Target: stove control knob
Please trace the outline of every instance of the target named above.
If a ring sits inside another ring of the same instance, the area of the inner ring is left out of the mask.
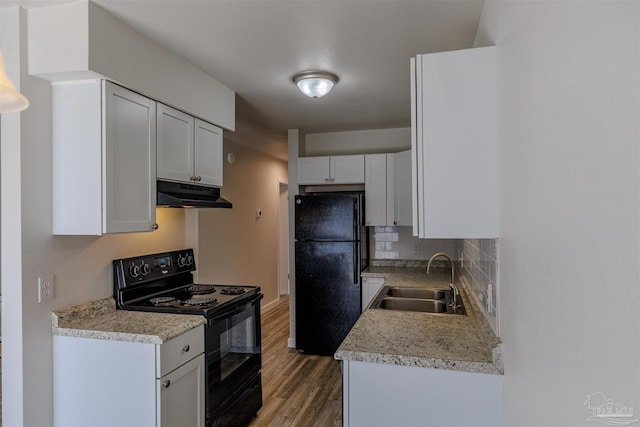
[[[138,277],[141,273],[141,271],[140,266],[136,265],[132,265],[129,270],[130,275],[135,278],[136,277]]]
[[[178,255],[177,263],[179,267],[184,267],[186,264],[186,260],[188,259],[184,256],[180,255]]]
[[[151,270],[151,266],[148,264],[144,263],[142,264],[141,265],[141,273],[144,277],[145,276],[149,274]]]
[[[186,258],[186,264],[190,266],[193,265],[193,256],[189,255]]]

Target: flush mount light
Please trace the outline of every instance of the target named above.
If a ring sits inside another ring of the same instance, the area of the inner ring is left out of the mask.
[[[29,106],[29,102],[26,97],[16,90],[14,85],[8,77],[6,73],[2,54],[0,51],[0,113],[5,113],[22,111]]]
[[[303,94],[312,98],[318,98],[327,94],[339,80],[337,75],[329,72],[321,71],[304,71],[293,76],[292,80]]]

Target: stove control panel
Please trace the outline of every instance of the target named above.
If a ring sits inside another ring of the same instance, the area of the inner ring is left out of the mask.
[[[113,261],[116,278],[121,282],[119,286],[121,289],[129,284],[135,284],[171,276],[185,272],[190,272],[195,270],[195,265],[193,249],[184,249],[181,250],[116,260]]]

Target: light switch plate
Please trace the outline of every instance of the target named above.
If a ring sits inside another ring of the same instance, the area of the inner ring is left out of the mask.
[[[38,304],[46,301],[50,301],[54,299],[54,275],[44,276],[38,277]]]

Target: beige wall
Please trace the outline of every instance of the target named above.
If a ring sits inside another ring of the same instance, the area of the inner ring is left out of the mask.
[[[365,154],[395,152],[406,150],[411,148],[411,128],[391,128],[389,129],[377,129],[353,131],[321,133],[309,133],[304,136],[304,147],[299,156],[346,155],[351,154]]]
[[[279,182],[287,182],[287,164],[280,160],[225,140],[224,147],[225,159],[228,152],[233,152],[237,158],[234,164],[225,163],[223,197],[233,203],[233,209],[202,209],[187,212],[189,233],[188,243],[198,249],[196,256],[198,274],[197,279],[200,283],[214,283],[260,285],[264,295],[263,306],[278,300],[277,266],[278,256],[278,208]],[[256,218],[256,209],[262,210],[262,217]]]

